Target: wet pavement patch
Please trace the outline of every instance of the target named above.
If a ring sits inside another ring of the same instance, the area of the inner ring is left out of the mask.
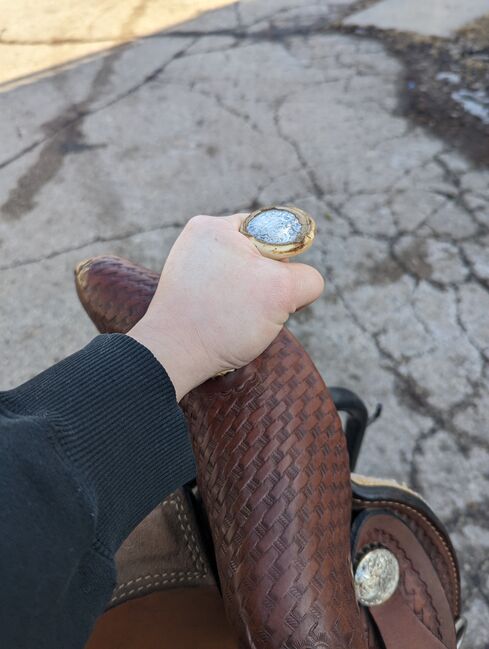
[[[489,15],[468,25],[450,40],[391,30],[384,30],[374,27],[359,27],[344,25],[340,27],[341,31],[361,37],[375,38],[383,42],[388,50],[402,60],[405,66],[405,74],[400,83],[400,112],[420,125],[426,126],[449,144],[458,148],[476,164],[489,166]]]

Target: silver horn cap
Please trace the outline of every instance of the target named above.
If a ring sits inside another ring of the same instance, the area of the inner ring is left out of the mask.
[[[311,246],[315,235],[316,225],[312,217],[301,209],[291,206],[270,206],[252,212],[243,222],[240,228],[240,232],[249,238],[262,255],[275,259],[283,259],[301,254]]]

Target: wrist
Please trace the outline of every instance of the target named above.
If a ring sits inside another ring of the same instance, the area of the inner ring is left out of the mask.
[[[150,318],[145,316],[129,331],[128,335],[147,348],[164,368],[174,387],[178,402],[195,387],[207,379],[208,375],[199,361],[198,355],[191,345],[185,343],[181,336],[177,336],[173,331],[166,330],[160,321],[155,325]]]

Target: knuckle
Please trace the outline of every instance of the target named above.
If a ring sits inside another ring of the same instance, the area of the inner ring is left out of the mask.
[[[204,228],[208,227],[212,221],[213,217],[205,215],[196,215],[189,219],[187,223],[187,228],[190,230]]]

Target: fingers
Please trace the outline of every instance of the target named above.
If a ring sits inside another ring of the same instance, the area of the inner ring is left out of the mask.
[[[315,301],[320,295],[324,288],[324,281],[320,273],[314,267],[301,263],[288,263],[290,259],[286,258],[279,261],[273,260],[272,263],[280,265],[289,275],[291,282],[287,282],[288,286],[286,300],[290,306],[289,313],[300,309]],[[219,223],[223,225],[225,224],[234,230],[239,231],[241,224],[248,215],[248,213],[238,213],[220,217],[201,216],[195,217],[190,221],[200,222],[206,218],[208,226],[211,220],[214,224]],[[260,253],[254,246],[248,239],[248,241],[259,257]],[[267,259],[267,262],[272,261]]]
[[[238,213],[227,216],[223,217],[218,217],[221,219],[229,223],[235,230],[239,230],[240,227],[245,218],[248,216],[248,213]]]
[[[320,273],[314,268],[306,264],[298,263],[289,263],[286,267],[292,278],[292,302],[295,306],[295,311],[315,301],[320,296],[324,289],[324,280]]]

